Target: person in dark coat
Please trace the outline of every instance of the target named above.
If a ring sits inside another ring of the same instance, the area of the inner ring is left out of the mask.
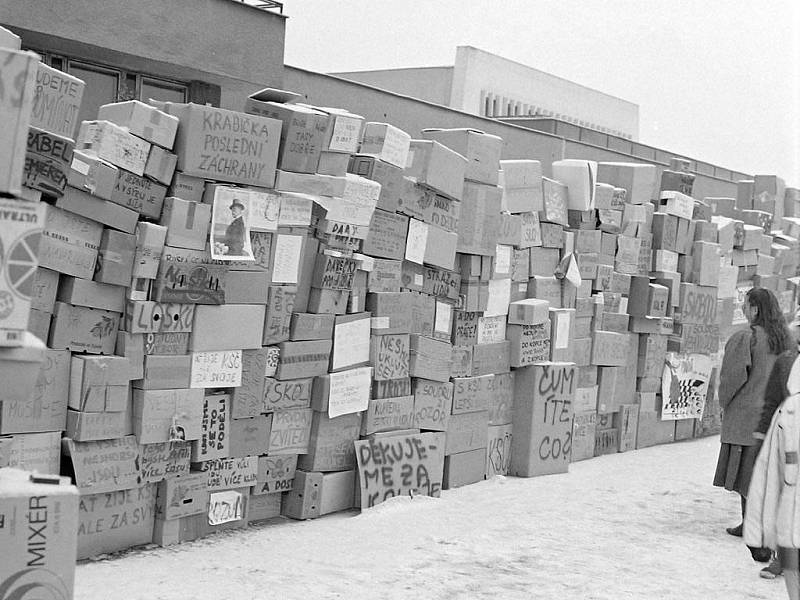
[[[232,214],[233,218],[231,222],[227,227],[225,233],[225,245],[227,246],[226,255],[235,256],[240,256],[244,255],[244,238],[246,231],[245,224],[242,216],[245,208],[243,204],[238,200],[234,200],[229,208]]]
[[[733,334],[726,344],[720,371],[719,398],[722,414],[721,446],[713,484],[738,493],[741,499],[742,519],[746,510],[746,500],[754,463],[760,447],[753,435],[758,426],[764,404],[764,395],[767,382],[777,357],[791,346],[791,337],[776,297],[772,292],[764,288],[753,288],[747,294],[743,308],[749,327]],[[771,550],[752,548],[751,552],[754,559],[760,562],[769,562]],[[743,524],[725,529],[729,534],[742,537]]]

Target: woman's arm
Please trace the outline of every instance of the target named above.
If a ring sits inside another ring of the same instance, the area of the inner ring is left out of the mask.
[[[726,344],[720,371],[718,395],[721,408],[725,410],[741,387],[746,383],[752,361],[750,343],[752,334],[749,328],[733,334]]]
[[[770,425],[773,416],[778,407],[788,395],[788,390],[786,386],[787,380],[796,356],[796,352],[790,351],[780,356],[776,361],[771,372],[765,391],[764,403],[759,422],[753,437],[763,439]]]

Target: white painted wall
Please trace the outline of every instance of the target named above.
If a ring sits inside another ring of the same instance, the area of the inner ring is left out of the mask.
[[[451,82],[454,70],[452,66],[429,67],[330,73],[331,75],[354,81],[396,93],[450,107],[451,89]]]
[[[501,57],[469,46],[458,46],[456,54],[451,107],[475,114],[487,114],[485,109],[487,97],[489,102],[489,116],[515,115],[515,107],[520,115],[537,112],[541,115],[554,117],[580,125],[637,140],[639,126],[638,105]],[[512,108],[509,114],[508,108],[509,102]]]

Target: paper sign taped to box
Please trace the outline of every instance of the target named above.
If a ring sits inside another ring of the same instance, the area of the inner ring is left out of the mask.
[[[332,418],[342,415],[366,410],[369,402],[371,385],[372,367],[363,367],[330,374],[330,386],[328,416]]]
[[[250,238],[250,224],[253,217],[255,206],[251,205],[251,193],[237,188],[218,186],[215,191],[213,206],[211,229],[211,254],[213,259],[225,261],[237,260],[242,261],[255,261]],[[279,206],[273,208],[274,213],[272,217],[277,226]]]
[[[444,462],[445,432],[427,433],[383,437],[372,440],[357,440],[355,444],[361,500],[360,505],[362,509],[372,507],[392,497],[421,495],[435,497],[439,497],[441,491]]]
[[[662,420],[698,419],[702,418],[713,364],[710,356],[699,354],[689,354],[667,353],[662,379]]]
[[[212,526],[243,519],[244,514],[244,500],[241,492],[233,490],[225,490],[227,491],[215,492],[210,493],[209,498],[208,523]]]
[[[190,388],[224,388],[241,386],[242,378],[242,351],[237,349],[232,351],[218,351],[196,352],[192,353]]]

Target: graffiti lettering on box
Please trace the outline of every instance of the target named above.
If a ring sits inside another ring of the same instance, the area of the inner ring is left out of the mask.
[[[354,442],[355,446],[361,493],[361,508],[369,508],[392,497],[403,495],[421,495],[438,497],[441,491],[444,456],[445,433],[424,433],[420,434],[387,437],[374,440],[359,440]]]

